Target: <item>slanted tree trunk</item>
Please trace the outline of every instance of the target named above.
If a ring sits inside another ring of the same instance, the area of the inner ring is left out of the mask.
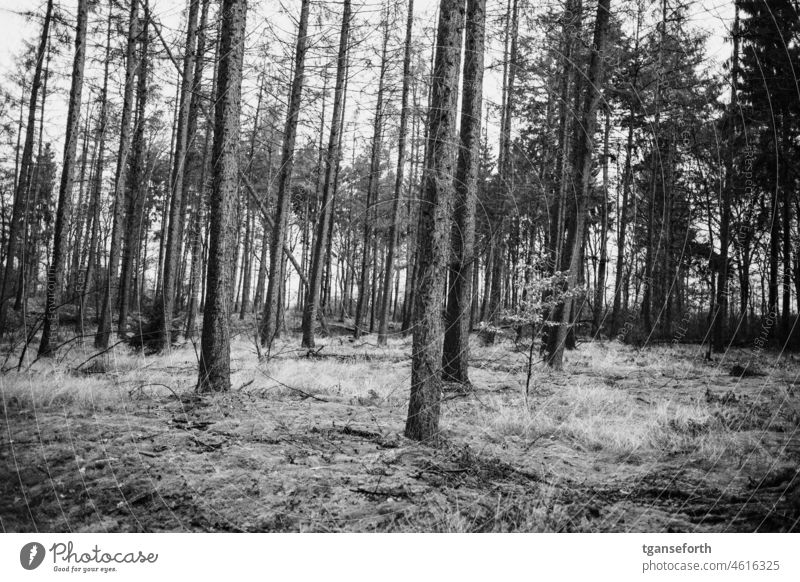
[[[588,82],[585,92],[581,115],[581,126],[585,129],[582,138],[577,145],[575,166],[579,173],[576,207],[576,226],[573,238],[566,288],[568,294],[572,292],[579,282],[582,260],[587,203],[591,177],[592,155],[594,148],[594,136],[596,124],[597,108],[600,99],[604,73],[603,57],[610,13],[610,0],[599,0],[595,22],[593,46],[587,78]],[[573,303],[568,297],[563,303],[560,325],[557,329],[554,351],[548,357],[548,364],[555,369],[560,370],[563,364],[563,353],[571,321]]]
[[[131,0],[126,56],[126,72],[120,128],[119,147],[116,170],[112,212],[112,229],[106,281],[104,287],[102,305],[97,333],[95,337],[95,347],[99,349],[107,349],[111,333],[111,324],[113,317],[113,309],[117,304],[119,289],[118,273],[124,224],[123,223],[125,207],[125,189],[127,174],[128,158],[131,146],[131,121],[133,105],[133,91],[137,68],[136,43],[139,32],[138,9],[138,0]]]
[[[221,8],[221,32],[217,81],[217,97],[215,103],[215,123],[212,160],[213,175],[210,202],[210,231],[206,291],[197,390],[201,392],[227,391],[230,387],[230,267],[233,253],[231,233],[232,229],[233,207],[237,198],[238,170],[236,155],[239,136],[239,119],[241,107],[241,89],[247,6],[246,0],[223,0]]]
[[[278,178],[277,204],[275,222],[272,231],[270,250],[270,266],[266,297],[260,332],[260,343],[270,349],[279,329],[282,307],[280,301],[283,279],[282,274],[285,261],[282,250],[285,246],[290,208],[290,190],[293,165],[295,144],[304,80],[305,58],[307,50],[307,35],[310,0],[302,0],[295,54],[294,75],[290,93],[283,139],[281,162]]]
[[[75,43],[75,54],[73,63],[72,78],[68,108],[64,155],[54,230],[54,243],[47,283],[47,291],[42,334],[38,353],[39,357],[53,357],[56,348],[51,343],[58,324],[58,311],[66,251],[71,195],[74,178],[74,168],[77,149],[86,49],[86,33],[88,17],[88,0],[79,0],[78,4]]]
[[[15,278],[15,265],[18,245],[21,233],[21,226],[23,210],[30,186],[30,180],[32,169],[33,144],[36,131],[36,110],[39,90],[42,82],[42,73],[48,41],[53,9],[53,0],[48,0],[42,28],[42,32],[36,54],[36,61],[28,106],[28,117],[22,154],[18,171],[11,218],[5,254],[6,260],[2,281],[0,281],[0,339],[5,334],[8,303],[13,296],[12,287]],[[18,270],[24,270],[24,261],[19,260]]]
[[[394,261],[399,232],[400,213],[406,156],[406,139],[408,116],[409,111],[408,100],[411,81],[411,58],[413,19],[414,0],[409,0],[408,8],[403,68],[403,82],[401,96],[401,106],[398,142],[398,155],[392,212],[392,221],[387,240],[387,251],[384,269],[383,292],[383,300],[380,307],[378,337],[377,341],[378,345],[386,345],[388,328],[390,292],[394,270]]]
[[[462,30],[464,25],[464,0],[440,0],[436,56],[432,79],[433,84],[428,119],[429,128],[428,147],[430,163],[425,174],[425,186],[419,212],[418,257],[419,268],[414,310],[411,389],[405,435],[410,439],[435,443],[439,442],[439,420],[441,400],[441,372],[443,339],[441,310],[449,251],[450,221],[453,199],[456,125]]]
[[[474,271],[477,188],[480,154],[486,0],[467,0],[465,55],[463,79],[460,142],[455,180],[455,218],[451,234],[451,262],[449,266],[450,281],[448,291],[444,345],[443,350],[443,379],[469,385],[468,368],[472,281],[478,275]]]
[[[314,329],[319,305],[323,271],[326,259],[329,254],[329,236],[330,222],[333,210],[332,196],[336,171],[339,162],[340,134],[343,111],[345,76],[347,68],[348,49],[351,13],[351,0],[344,0],[343,12],[337,61],[337,74],[335,83],[333,108],[330,134],[324,168],[324,178],[319,213],[316,225],[308,291],[304,307],[302,323],[302,347],[314,347]]]

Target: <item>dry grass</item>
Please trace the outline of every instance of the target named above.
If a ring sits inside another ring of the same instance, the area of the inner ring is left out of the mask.
[[[206,530],[237,528],[252,531],[591,531],[602,527],[598,500],[575,485],[578,478],[607,491],[633,490],[646,475],[675,474],[702,465],[704,488],[724,490],[733,480],[741,486],[797,459],[798,394],[780,378],[799,370],[792,361],[770,369],[767,354],[758,364],[773,375],[739,381],[728,374],[729,362],[704,362],[695,346],[657,346],[645,351],[606,341],[583,345],[566,356],[564,373],[553,373],[537,364],[527,408],[524,394],[526,350],[503,338],[490,347],[473,342],[473,394],[449,396],[442,411],[448,446],[443,452],[421,448],[400,438],[408,400],[411,339],[392,338],[386,348],[339,338],[324,339],[313,352],[299,349],[296,335],[279,340],[269,360],[259,362],[252,341],[240,336],[232,345],[232,393],[207,397],[200,412],[187,411],[182,403],[194,390],[197,366],[195,347],[187,343],[165,356],[148,356],[119,347],[77,369],[94,352],[76,347],[56,362],[40,361],[0,376],[0,395],[13,439],[41,443],[49,457],[63,457],[53,423],[92,418],[92,424],[68,424],[70,447],[79,449],[88,468],[108,457],[128,459],[126,485],[136,498],[155,499],[138,450],[131,456],[130,442],[155,434],[145,458],[159,462],[165,480],[158,494],[179,504],[187,487],[211,509],[190,508],[192,512],[227,516],[191,526]],[[126,518],[117,516],[111,529],[126,529]],[[103,474],[84,488],[106,487]],[[74,477],[75,466],[63,465],[64,480]],[[731,352],[730,360],[745,361],[747,352]],[[27,434],[32,417],[42,432]],[[98,434],[110,443],[97,452]]]

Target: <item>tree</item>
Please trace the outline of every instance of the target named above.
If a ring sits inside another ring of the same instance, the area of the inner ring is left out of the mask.
[[[290,192],[296,136],[304,81],[305,58],[307,50],[308,36],[307,32],[310,6],[310,0],[302,0],[295,53],[294,75],[290,91],[288,108],[284,131],[280,171],[278,176],[277,209],[270,247],[270,266],[265,305],[260,328],[260,343],[270,349],[278,331],[285,260],[282,251],[286,243],[286,236],[290,207]]]
[[[0,283],[0,339],[5,333],[8,300],[14,295],[9,293],[15,277],[14,264],[17,253],[17,247],[21,232],[21,222],[25,199],[28,195],[31,173],[38,93],[42,82],[42,75],[45,53],[47,47],[53,10],[53,0],[48,0],[39,43],[36,55],[34,74],[31,84],[31,90],[28,105],[28,118],[23,149],[14,196],[11,221],[6,247],[6,259],[3,277]],[[24,268],[21,259],[18,269]]]
[[[86,34],[89,5],[89,0],[79,0],[78,4],[75,40],[75,52],[67,117],[64,155],[56,216],[53,251],[47,281],[47,293],[41,340],[38,352],[40,357],[53,357],[55,350],[51,344],[53,330],[58,326],[58,313],[67,241],[67,225],[69,218],[77,148],[86,51]]]
[[[428,135],[429,165],[423,178],[425,185],[420,206],[417,289],[414,308],[411,389],[405,435],[411,439],[435,443],[439,440],[439,421],[441,398],[441,373],[443,346],[441,309],[448,258],[455,155],[454,142],[457,120],[458,81],[461,57],[461,42],[465,12],[463,0],[440,0],[436,55],[433,72],[431,98],[428,119],[429,131]]]
[[[604,55],[610,11],[610,0],[599,0],[594,30],[593,47],[587,77],[588,85],[585,91],[583,106],[581,113],[581,124],[583,134],[577,144],[576,162],[579,190],[576,196],[576,224],[575,233],[572,239],[572,247],[566,286],[567,294],[577,287],[580,272],[584,240],[584,231],[592,165],[592,156],[594,149],[594,137],[598,105],[602,92],[604,72]],[[568,299],[563,302],[561,321],[557,329],[554,351],[548,356],[548,362],[554,369],[561,369],[563,362],[563,353],[571,320],[572,302]]]
[[[212,160],[213,175],[210,202],[210,225],[209,248],[206,282],[206,299],[204,313],[197,390],[201,392],[227,391],[230,387],[230,285],[233,248],[231,232],[234,205],[238,189],[237,147],[239,136],[239,118],[241,107],[241,88],[247,5],[246,0],[224,0],[222,6],[221,34],[217,78],[217,98],[215,106],[215,123]]]
[[[485,0],[467,0],[465,55],[463,80],[460,143],[455,180],[455,218],[451,235],[452,250],[449,271],[450,278],[447,301],[443,364],[444,379],[465,384],[469,383],[468,371],[470,322],[472,283],[474,272],[475,221],[480,153],[483,77],[483,62],[485,27]]]
[[[348,47],[351,15],[351,0],[344,0],[340,38],[337,60],[337,74],[335,84],[331,128],[324,169],[324,179],[320,204],[321,214],[316,225],[310,277],[307,296],[305,303],[302,324],[302,347],[314,347],[314,327],[319,307],[323,270],[327,256],[330,252],[329,241],[329,233],[333,211],[333,195],[335,176],[339,163],[341,137],[340,133],[343,114],[345,75],[347,68]]]
[[[160,325],[160,348],[167,351],[170,347],[172,340],[173,315],[179,270],[180,239],[182,231],[184,182],[189,141],[193,82],[199,0],[189,0],[189,7],[185,48],[181,77],[181,86],[173,172],[172,177],[169,218],[165,249],[162,294],[156,301],[156,307],[159,311],[158,321]]]
[[[387,10],[383,23],[384,30],[379,69],[379,75],[372,136],[369,172],[366,193],[366,201],[364,215],[362,250],[362,256],[359,281],[359,294],[356,306],[354,325],[354,335],[357,339],[364,331],[364,322],[366,310],[369,303],[368,279],[371,254],[374,263],[378,260],[372,249],[374,233],[374,225],[379,192],[382,139],[383,135],[385,79],[388,66],[389,19]],[[373,279],[376,274],[376,265],[373,264]],[[373,283],[372,288],[374,298],[375,287]],[[372,332],[372,323],[369,328]]]
[[[411,53],[414,7],[413,0],[409,0],[408,7],[403,66],[403,81],[401,93],[401,106],[398,145],[398,157],[395,181],[394,195],[392,203],[392,220],[387,239],[387,253],[384,267],[383,298],[380,309],[378,337],[378,345],[386,345],[387,337],[392,278],[394,273],[394,260],[398,240],[404,169],[406,159],[406,137],[409,109],[408,102],[411,79]]]
[[[139,31],[138,10],[138,0],[131,0],[126,52],[126,69],[118,153],[112,207],[112,231],[106,279],[103,292],[102,307],[95,340],[95,347],[99,349],[107,349],[111,333],[112,312],[119,296],[119,269],[125,205],[125,189],[128,167],[128,158],[131,146],[131,121],[133,105],[133,94],[138,62],[136,51],[136,44]]]

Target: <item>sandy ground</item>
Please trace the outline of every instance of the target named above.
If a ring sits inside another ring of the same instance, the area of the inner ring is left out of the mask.
[[[0,376],[3,427],[0,433],[0,525],[4,531],[662,531],[800,531],[800,388],[797,363],[792,356],[737,350],[706,363],[698,346],[657,346],[640,351],[615,343],[583,344],[568,354],[564,372],[553,373],[536,364],[527,401],[524,394],[527,349],[507,339],[490,346],[474,345],[471,392],[446,392],[442,420],[444,445],[436,450],[403,438],[410,370],[410,339],[391,340],[388,350],[335,338],[313,357],[297,349],[298,339],[290,336],[270,361],[258,363],[253,347],[241,338],[234,347],[234,387],[228,394],[199,398],[193,394],[196,366],[194,346],[184,345],[168,356],[151,357],[122,350],[82,365],[87,353],[77,349],[57,362],[37,362]]]

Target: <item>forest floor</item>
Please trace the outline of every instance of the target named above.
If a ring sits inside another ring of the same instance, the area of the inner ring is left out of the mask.
[[[699,345],[656,345],[639,350],[616,342],[586,342],[566,354],[562,373],[535,364],[526,407],[525,388],[527,348],[502,337],[488,347],[473,338],[470,392],[446,392],[442,410],[443,447],[434,449],[403,438],[410,379],[410,338],[391,339],[387,348],[375,346],[374,335],[355,341],[344,336],[321,340],[314,354],[299,349],[299,334],[290,334],[278,342],[270,360],[259,362],[253,342],[238,337],[232,347],[233,389],[228,393],[196,398],[197,346],[186,343],[165,356],[150,356],[121,347],[88,362],[92,347],[63,350],[57,361],[38,361],[0,374],[2,406],[0,441],[0,525],[4,531],[451,531],[800,531],[800,361],[792,355],[738,348],[707,362]]]

